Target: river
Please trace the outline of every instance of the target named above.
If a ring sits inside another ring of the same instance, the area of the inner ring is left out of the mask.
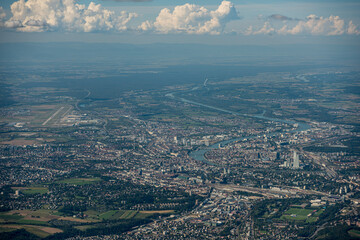
[[[290,120],[286,120],[268,117],[264,116],[265,111],[261,114],[254,115],[246,114],[242,114],[231,111],[217,107],[212,106],[200,103],[175,96],[174,93],[170,93],[165,96],[184,102],[204,107],[222,112],[239,116],[243,116],[256,118],[275,122],[279,122],[293,125],[297,124],[297,128],[290,132],[296,132],[305,131],[311,128],[311,126],[303,122],[298,122]],[[205,148],[201,148],[194,150],[189,153],[189,156],[196,160],[201,161],[210,165],[217,165],[214,163],[210,162],[205,158],[205,154],[209,151],[214,149],[218,149],[220,146],[224,146],[234,142],[241,141],[245,139],[250,139],[258,137],[258,135],[250,135],[246,136],[217,142],[216,143]],[[271,132],[266,134],[266,136],[270,137],[275,135],[279,132]]]

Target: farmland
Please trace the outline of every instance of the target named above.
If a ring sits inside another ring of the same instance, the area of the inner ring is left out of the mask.
[[[74,185],[80,185],[93,184],[102,180],[99,178],[71,178],[73,179],[68,179],[57,181],[58,183],[62,183]]]

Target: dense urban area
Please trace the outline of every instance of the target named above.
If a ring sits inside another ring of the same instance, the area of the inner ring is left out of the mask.
[[[101,87],[67,88],[36,81],[30,86],[20,75],[13,85],[4,85],[11,93],[0,109],[1,118],[0,149],[0,238],[6,239],[109,239],[360,239],[360,166],[359,157],[360,149],[359,72],[328,72],[274,73],[261,73],[257,75],[219,79],[204,78],[196,83],[176,84],[155,88],[124,91],[117,97],[108,96]],[[2,70],[2,78],[11,77]]]

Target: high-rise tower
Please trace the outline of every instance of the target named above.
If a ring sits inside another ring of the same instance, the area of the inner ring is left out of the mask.
[[[298,154],[294,151],[293,159],[293,163],[292,168],[294,169],[298,169],[300,167],[299,164],[299,158]]]

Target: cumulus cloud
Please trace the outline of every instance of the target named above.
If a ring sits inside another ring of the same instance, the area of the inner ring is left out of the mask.
[[[154,22],[146,21],[139,26],[139,29],[146,31],[153,30],[162,33],[177,33],[200,34],[211,34],[216,35],[222,32],[229,21],[240,19],[233,4],[228,1],[223,1],[217,9],[213,11],[210,11],[204,7],[193,4],[186,4],[175,7],[173,11],[167,8],[162,9]]]
[[[127,29],[127,25],[130,20],[138,15],[134,13],[128,13],[124,11],[119,14],[116,14],[112,11],[103,8],[100,4],[96,4],[92,2],[87,6],[83,4],[78,4],[73,0],[20,0],[15,2],[11,6],[11,11],[12,15],[10,19],[5,22],[4,26],[8,28],[15,28],[19,31],[28,32],[38,32],[59,30],[68,31],[88,32],[97,31],[122,31]]]
[[[131,29],[130,21],[139,16],[135,13],[123,12],[117,12],[104,8],[99,4],[91,2],[87,5],[83,4],[78,4],[76,0],[16,0],[11,6],[11,11],[9,18],[2,7],[0,7],[0,27],[25,32],[61,31],[82,32],[115,31],[119,32]],[[239,19],[239,16],[232,2],[225,0],[214,10],[210,10],[202,6],[187,3],[187,4],[177,6],[173,9],[163,8],[158,15],[155,20],[148,19],[144,21],[137,27],[133,25],[133,30],[144,31],[166,34],[167,33],[206,34],[217,35],[223,33],[228,22]],[[264,16],[260,15],[258,20],[263,24],[259,27],[250,26],[245,30],[239,30],[236,32],[248,35],[271,35],[275,34],[290,35],[297,35],[299,34],[310,35],[336,36],[345,34],[352,35],[360,35],[358,27],[351,21],[347,22],[338,16],[320,17],[322,16],[310,15],[304,19],[299,19],[286,16],[279,14],[273,14],[269,16]],[[123,2],[127,1],[136,2],[144,2],[152,0],[102,0],[105,1],[114,1]]]
[[[305,21],[303,20],[298,22],[295,27],[289,28],[285,28],[279,33],[288,34],[299,34],[301,33],[317,35],[340,35],[344,34],[345,28],[345,23],[343,19],[342,19],[338,16],[331,16],[327,18],[321,17],[319,17],[315,15],[309,15]]]
[[[248,31],[247,35],[254,34],[252,35],[265,34],[272,35],[276,31],[271,25],[269,22],[265,22],[263,27],[258,30],[254,31],[253,32],[252,28],[249,28]]]
[[[23,27],[22,23],[19,21],[7,21],[4,23],[4,27],[9,28],[18,28]]]
[[[352,23],[354,22],[350,21],[349,22],[347,30],[347,33],[351,35],[360,35],[360,31],[358,30],[356,25]]]
[[[276,29],[271,25],[269,21],[265,22],[263,26],[259,30],[254,30],[252,26],[248,28],[247,35],[266,34],[272,34],[276,33],[286,35],[294,35],[303,34],[320,35],[333,36],[346,34],[350,34],[359,35],[360,33],[355,24],[351,21],[346,25],[345,21],[338,16],[323,17],[314,15],[310,15],[304,20],[298,20],[293,24],[289,26],[287,22],[282,26],[280,28]],[[285,17],[281,15],[272,15],[274,19],[286,21],[293,18]]]

